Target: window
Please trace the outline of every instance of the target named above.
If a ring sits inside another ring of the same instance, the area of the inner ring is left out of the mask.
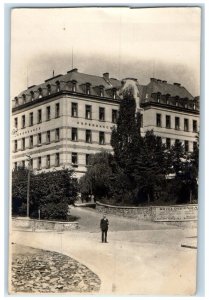
[[[33,136],[30,136],[29,139],[29,143],[31,149],[33,146]]]
[[[86,130],[86,143],[91,143],[91,130]]]
[[[30,120],[29,118],[30,121],[29,126],[33,126],[33,112],[31,112],[30,115]]]
[[[170,129],[171,127],[171,119],[169,115],[166,115],[166,128]]]
[[[57,168],[60,164],[60,158],[59,153],[56,153],[55,156],[55,165]]]
[[[51,95],[51,85],[49,84],[48,83],[47,88],[48,95]]]
[[[76,92],[76,81],[72,81],[72,91],[75,92]]]
[[[161,127],[161,114],[156,114],[156,125],[157,127]]]
[[[112,123],[117,123],[118,111],[113,109],[112,112]]]
[[[86,83],[86,94],[89,95],[90,93],[90,83]]]
[[[47,121],[50,120],[51,116],[50,106],[49,105],[46,109],[46,119]]]
[[[179,117],[175,117],[175,129],[178,130],[180,129],[180,118]]]
[[[78,157],[77,153],[72,153],[72,165],[75,167],[79,166],[78,165]]]
[[[56,103],[55,112],[55,116],[57,119],[60,115],[60,107],[59,103]]]
[[[175,142],[175,144],[179,144],[180,140],[178,139],[176,139]]]
[[[99,86],[100,92],[100,96],[103,97],[104,97],[104,86],[102,85]]]
[[[184,119],[184,131],[189,131],[189,120],[188,119]]]
[[[197,121],[195,120],[193,120],[193,132],[197,132]]]
[[[60,90],[60,82],[58,81],[56,81],[56,91],[59,92]]]
[[[43,97],[42,93],[42,89],[40,88],[37,90],[39,91],[39,95],[38,98],[42,98]]]
[[[166,138],[166,148],[169,149],[170,149],[171,145],[171,139],[170,138]]]
[[[100,145],[104,145],[105,143],[105,133],[103,132],[99,132],[99,143]]]
[[[90,164],[90,154],[86,154],[86,166],[89,166]]]
[[[145,102],[148,102],[149,94],[147,92],[145,95]]]
[[[32,91],[30,92],[31,96],[31,101],[35,100],[34,99],[34,92]]]
[[[47,131],[46,138],[46,142],[49,143],[50,143],[50,131]]]
[[[27,103],[26,102],[26,95],[24,93],[22,96],[23,100],[23,104]]]
[[[18,118],[15,118],[14,121],[14,127],[17,128],[18,128]]]
[[[91,106],[90,105],[86,105],[86,113],[85,118],[87,119],[91,119]]]
[[[38,145],[41,145],[42,141],[42,137],[41,133],[38,133]]]
[[[40,108],[38,111],[38,123],[41,123],[42,121],[42,110]]]
[[[157,102],[160,103],[161,94],[159,93],[157,93]]]
[[[116,88],[113,88],[113,99],[116,99]]]
[[[77,141],[78,137],[77,128],[72,128],[71,137],[72,141]]]
[[[50,155],[47,155],[46,166],[48,168],[50,168]]]
[[[58,127],[55,131],[55,141],[59,141],[60,139],[60,131]]]
[[[72,117],[78,117],[78,104],[76,103],[72,103],[71,112]]]
[[[18,143],[17,145],[17,140],[15,140],[14,143],[14,151],[17,152],[17,147]]]
[[[189,150],[189,143],[190,142],[186,141],[184,143],[185,152],[188,152]]]
[[[25,138],[22,138],[22,150],[25,150]]]
[[[41,157],[38,157],[38,162],[37,166],[38,170],[40,170],[42,165],[42,161]]]
[[[99,120],[101,121],[105,121],[105,108],[101,107],[99,107]]]
[[[25,128],[25,115],[23,115],[22,118],[22,128]]]

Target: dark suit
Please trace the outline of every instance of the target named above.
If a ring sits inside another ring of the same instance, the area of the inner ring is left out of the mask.
[[[107,234],[109,222],[108,219],[106,219],[102,218],[100,222],[100,226],[102,233],[102,242],[107,242]]]

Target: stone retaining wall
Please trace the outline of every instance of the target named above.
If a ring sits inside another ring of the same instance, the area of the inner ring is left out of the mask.
[[[136,207],[116,206],[105,204],[96,201],[96,208],[99,212],[103,213],[116,215],[125,217],[132,218],[139,220],[145,220],[157,222],[165,222],[163,223],[172,222],[176,223],[178,222],[182,223],[187,222],[197,222],[198,218],[198,205],[194,204],[179,205],[167,206],[158,206]]]
[[[37,230],[44,230],[63,231],[68,231],[75,230],[79,228],[78,222],[64,222],[54,221],[40,220],[30,219],[22,217],[23,218],[17,217],[19,218],[12,218],[12,227],[15,228],[30,229],[34,231]]]

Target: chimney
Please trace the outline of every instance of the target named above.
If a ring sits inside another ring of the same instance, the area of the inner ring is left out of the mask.
[[[107,72],[105,73],[103,73],[103,77],[105,80],[109,80],[109,73]]]
[[[182,85],[179,83],[175,83],[177,82],[173,83],[173,85],[180,87]]]
[[[167,83],[167,81],[165,80],[163,80],[162,83]]]
[[[163,81],[159,79],[158,80],[157,78],[157,82],[160,83]]]
[[[150,78],[150,81],[153,82],[157,82],[157,79],[155,78]]]

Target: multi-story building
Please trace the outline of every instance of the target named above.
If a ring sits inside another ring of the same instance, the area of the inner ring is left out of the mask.
[[[77,177],[81,177],[85,172],[89,162],[89,155],[93,154],[104,149],[108,151],[112,150],[110,142],[112,128],[116,123],[120,101],[122,101],[122,91],[129,85],[133,86],[137,109],[142,113],[142,134],[151,129],[162,138],[169,148],[177,138],[184,143],[186,151],[192,151],[196,141],[196,137],[199,126],[199,100],[195,98],[183,87],[176,83],[172,84],[152,78],[149,84],[145,86],[139,84],[136,78],[126,78],[121,81],[110,77],[108,73],[104,73],[102,77],[80,73],[76,68],[64,75],[60,75],[47,79],[43,84],[31,86],[13,99],[12,112],[13,131],[12,138],[12,156],[13,168],[27,164],[27,155],[31,156],[31,167],[37,171],[59,169],[63,167],[69,167],[74,169]]]

